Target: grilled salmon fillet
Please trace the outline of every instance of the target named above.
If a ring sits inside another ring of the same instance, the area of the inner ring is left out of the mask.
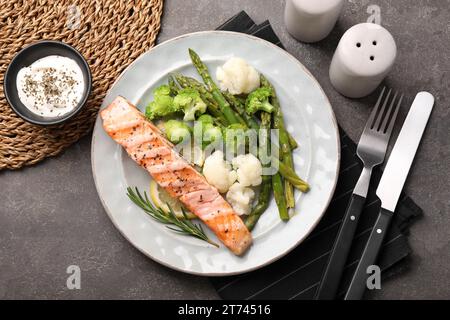
[[[106,108],[101,111],[100,115],[103,121],[103,126],[108,135],[123,147],[134,161],[147,170],[156,182],[168,192],[171,196],[179,199],[187,209],[200,218],[235,255],[242,255],[252,243],[252,236],[241,219],[213,186],[209,185],[205,178],[199,173],[173,149],[173,145],[164,137],[159,129],[144,117],[141,112],[124,98],[119,96]]]

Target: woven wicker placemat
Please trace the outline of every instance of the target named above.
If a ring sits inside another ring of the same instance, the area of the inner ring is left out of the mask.
[[[90,131],[94,123],[98,109],[107,91],[120,73],[136,58],[154,45],[159,28],[164,0],[2,0],[0,7],[0,169],[15,169],[36,163],[47,157],[55,155]],[[4,96],[3,87],[4,73],[13,56],[26,45],[42,39],[60,40],[74,47],[81,52],[88,62],[93,76],[93,86],[90,98],[82,112],[69,122],[51,128],[32,125],[19,118],[10,108]]]

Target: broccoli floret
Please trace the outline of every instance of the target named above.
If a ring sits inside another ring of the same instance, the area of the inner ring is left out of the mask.
[[[191,132],[191,128],[184,122],[176,120],[170,120],[164,123],[164,125],[165,133],[167,137],[172,143],[177,144],[185,140],[186,139],[190,138]]]
[[[218,127],[217,127],[212,124],[208,123],[209,124],[204,125],[203,137],[202,144],[203,149],[205,148],[212,143],[219,141],[222,139],[222,130]]]
[[[195,116],[202,114],[206,111],[207,106],[203,100],[202,100],[198,91],[194,89],[188,88],[181,90],[178,94],[174,99],[174,103],[176,107],[184,112],[184,121],[190,121],[195,120]]]
[[[214,125],[214,119],[211,115],[205,114],[204,114],[197,118],[197,123],[201,123],[201,141],[197,141],[197,144],[201,144],[203,149],[204,149],[213,142],[218,141],[222,139],[222,132],[220,128]]]
[[[274,106],[270,104],[269,99],[272,95],[272,91],[268,88],[262,87],[264,88],[259,88],[250,93],[246,101],[246,112],[251,115],[252,115],[258,111],[264,111],[270,113],[274,110]]]
[[[174,103],[174,98],[170,94],[170,87],[167,85],[162,85],[154,90],[154,100],[147,105],[145,114],[148,119],[152,120],[159,117],[169,116],[179,111],[179,110]]]
[[[170,87],[169,85],[161,85],[155,89],[153,93],[154,93],[155,99],[156,97],[165,96],[169,96],[171,92]]]
[[[197,121],[201,122],[204,126],[208,124],[212,124],[214,123],[214,119],[211,115],[207,114],[204,114],[199,117],[198,117]]]

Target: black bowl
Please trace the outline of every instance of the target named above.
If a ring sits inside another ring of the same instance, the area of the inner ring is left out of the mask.
[[[13,58],[6,71],[4,78],[4,92],[7,100],[10,106],[15,112],[15,113],[28,122],[39,125],[51,125],[63,123],[77,114],[85,104],[91,92],[92,81],[90,69],[86,61],[80,53],[72,47],[62,42],[48,40],[44,40],[31,44],[23,49]],[[37,60],[50,55],[57,55],[70,58],[74,60],[82,70],[85,86],[83,96],[78,105],[70,112],[58,117],[43,117],[32,112],[23,105],[19,98],[16,84],[16,80],[19,70],[30,65]]]

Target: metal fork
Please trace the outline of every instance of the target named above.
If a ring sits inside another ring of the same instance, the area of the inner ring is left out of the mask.
[[[365,127],[357,148],[357,154],[364,166],[363,170],[354,189],[338,234],[331,252],[329,260],[316,295],[316,299],[335,299],[339,284],[353,239],[357,224],[363,208],[366,199],[371,177],[372,171],[374,167],[383,163],[390,138],[403,97],[402,94],[398,100],[398,92],[395,93],[389,104],[389,99],[392,91],[390,88],[385,98],[384,95],[386,88],[383,89]]]

